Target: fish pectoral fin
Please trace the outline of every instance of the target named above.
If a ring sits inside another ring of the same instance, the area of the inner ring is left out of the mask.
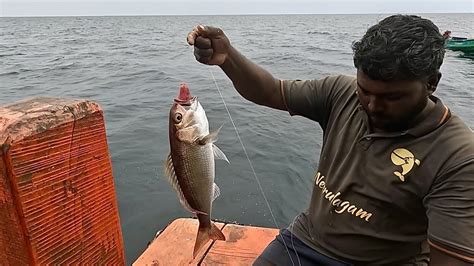
[[[218,197],[220,196],[220,190],[216,183],[213,183],[213,194],[212,201],[213,201]]]
[[[217,159],[225,160],[227,163],[231,164],[230,163],[225,154],[214,144],[212,145],[214,156]]]
[[[213,143],[217,141],[219,132],[222,127],[222,126],[216,130],[210,133],[209,134],[198,139],[198,144],[201,145],[205,145],[209,143]]]
[[[180,202],[183,207],[189,211],[196,214],[203,214],[207,215],[206,213],[198,211],[191,207],[187,200],[186,199],[183,192],[180,187],[178,179],[175,172],[173,163],[171,153],[167,156],[167,158],[165,162],[165,174],[174,190],[175,190],[178,196]]]

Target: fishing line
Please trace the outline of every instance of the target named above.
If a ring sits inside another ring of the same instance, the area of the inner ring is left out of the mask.
[[[291,242],[293,249],[295,252],[296,256],[298,260],[298,265],[301,266],[301,262],[297,251],[294,245],[293,237],[293,233],[292,233],[294,226],[294,224],[296,220],[300,215],[299,213],[293,220],[290,226],[291,228],[290,232],[291,236]]]
[[[273,221],[277,228],[279,228],[278,224],[269,203],[262,187],[259,179],[255,171],[252,163],[249,157],[245,147],[242,141],[238,131],[230,113],[217,82],[211,69],[209,67],[209,71],[213,79],[215,85],[218,91],[228,115],[236,133],[238,139],[243,149],[245,155],[249,163],[251,169],[257,182],[258,186],[263,197],[269,210],[272,217]],[[283,237],[281,237],[282,240],[291,262],[293,266],[295,265],[291,256],[289,250]],[[295,250],[299,265],[301,266],[301,263],[298,254]],[[294,249],[294,244],[293,247]]]

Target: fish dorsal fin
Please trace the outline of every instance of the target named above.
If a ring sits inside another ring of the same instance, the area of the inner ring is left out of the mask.
[[[209,134],[198,139],[197,141],[199,145],[205,145],[209,143],[213,143],[217,141],[219,132],[222,127],[222,126],[216,130],[210,133]]]
[[[214,157],[217,159],[225,160],[226,162],[230,164],[230,163],[225,154],[214,144],[213,145],[213,149]]]
[[[213,183],[213,194],[212,201],[213,201],[218,197],[220,196],[220,190],[216,183]]]
[[[207,215],[208,214],[197,210],[196,210],[190,206],[185,197],[183,192],[180,187],[174,168],[171,156],[171,154],[169,154],[165,162],[165,175],[167,176],[168,180],[173,188],[177,193],[179,199],[182,206],[189,211],[197,214],[198,213]]]

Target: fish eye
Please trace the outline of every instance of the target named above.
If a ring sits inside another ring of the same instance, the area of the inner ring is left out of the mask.
[[[182,120],[182,114],[180,113],[176,113],[174,117],[174,121],[177,123],[180,123]]]

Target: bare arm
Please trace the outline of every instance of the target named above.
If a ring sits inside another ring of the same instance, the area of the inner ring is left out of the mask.
[[[441,247],[437,248],[432,245],[430,245],[430,266],[441,266],[445,265],[456,266],[470,266],[474,265],[474,261],[468,262],[469,258],[465,258],[465,260],[460,259],[456,256],[448,254],[449,251],[445,251],[441,250]]]
[[[272,76],[269,72],[252,62],[241,54],[232,46],[222,30],[212,27],[197,26],[194,30],[189,33],[187,40],[190,45],[194,45],[194,53],[196,60],[202,63],[210,65],[219,65],[226,75],[230,78],[238,92],[245,98],[255,103],[282,110],[286,110],[280,88],[280,81]]]

